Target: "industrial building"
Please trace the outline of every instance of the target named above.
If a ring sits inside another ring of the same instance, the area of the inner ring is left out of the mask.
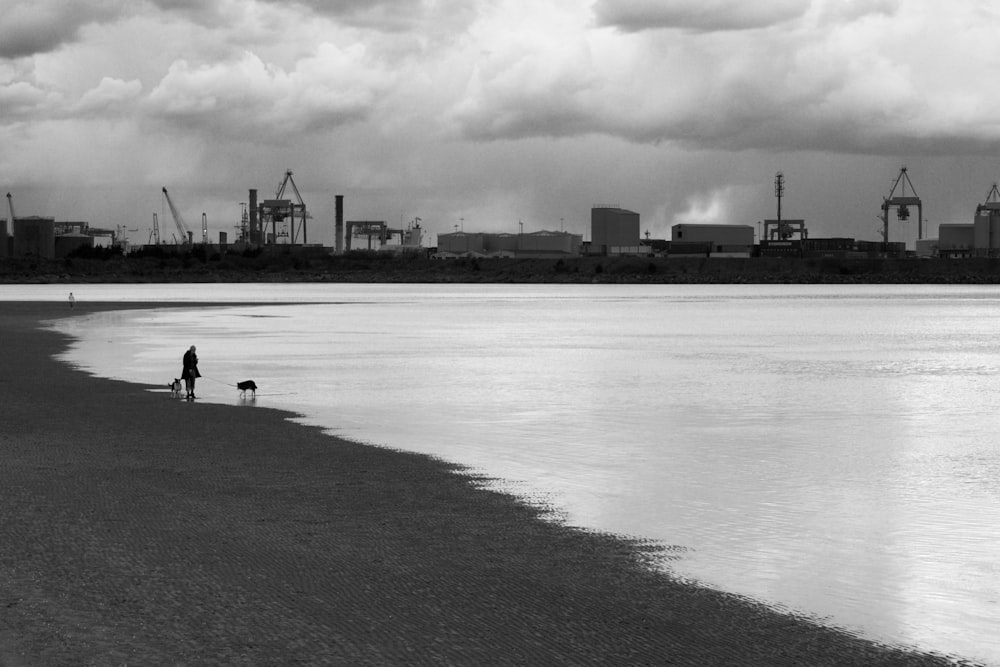
[[[467,233],[462,231],[438,235],[437,253],[433,256],[438,259],[446,259],[460,257],[515,257],[558,258],[580,254],[583,243],[582,235],[560,232],[542,230],[537,232],[520,234],[504,233]]]
[[[591,208],[591,240],[589,250],[590,254],[609,255],[642,255],[647,254],[647,250],[640,240],[640,217],[638,213],[623,209],[618,206],[599,206]]]
[[[668,255],[709,255],[723,257],[750,257],[754,247],[754,228],[750,225],[700,224],[676,224],[671,229],[671,239]]]
[[[939,256],[945,258],[965,258],[972,257],[975,253],[975,224],[939,224],[937,244]]]
[[[939,224],[937,239],[921,239],[917,241],[917,255],[954,259],[977,257],[1000,257],[1000,190],[995,182],[984,202],[978,205],[971,224],[955,223]]]
[[[992,188],[985,202],[977,206],[974,222],[974,233],[975,255],[981,257],[995,257],[1000,256],[1000,191],[997,184],[993,184]]]

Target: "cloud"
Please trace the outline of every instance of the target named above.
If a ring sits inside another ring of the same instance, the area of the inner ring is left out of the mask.
[[[886,16],[896,14],[901,7],[903,0],[828,0],[815,3],[814,9],[818,23],[825,25],[833,23],[847,23],[861,21],[869,17]]]
[[[685,210],[674,213],[672,224],[733,224],[735,210],[739,208],[736,204],[736,199],[747,199],[747,192],[739,192],[739,188],[732,186],[727,186],[687,197]]]
[[[346,0],[332,3],[325,0],[300,0],[301,4],[317,14],[337,19],[347,24],[377,30],[392,32],[399,32],[413,27],[428,11],[428,4],[419,0]],[[276,4],[281,4],[281,0],[268,0]]]
[[[364,47],[358,44],[342,49],[332,44],[321,44],[313,55],[299,60],[291,72],[267,63],[253,53],[245,51],[239,59],[197,66],[182,60],[176,61],[144,102],[148,114],[166,122],[186,126],[203,126],[228,137],[253,133],[264,139],[268,136],[279,137],[291,132],[330,129],[366,116],[393,81],[393,75],[367,57]]]
[[[562,138],[601,134],[637,143],[671,144],[689,149],[812,151],[864,154],[896,153],[903,145],[910,151],[935,155],[953,148],[987,153],[1000,145],[1000,127],[990,111],[1000,104],[1000,93],[983,83],[982,74],[1000,67],[1000,55],[980,46],[991,39],[982,8],[972,2],[958,2],[931,14],[921,4],[884,0],[864,4],[841,0],[777,3],[784,16],[801,15],[771,31],[678,31],[667,39],[653,31],[624,33],[576,23],[563,38],[558,28],[549,35],[527,32],[496,46],[485,39],[487,54],[479,58],[450,117],[463,137],[479,141],[519,140],[528,137]],[[660,7],[601,3],[595,9],[608,12]],[[694,5],[667,2],[658,16],[686,11]],[[742,25],[762,25],[770,21],[744,21],[746,14],[735,13]],[[723,3],[706,3],[705,12],[721,11]]]
[[[248,16],[256,14],[273,18],[282,15],[289,17],[307,16],[310,20],[329,19],[338,25],[395,34],[418,30],[430,34],[455,25],[456,21],[469,22],[474,18],[481,3],[474,0],[436,0],[432,2],[425,0],[340,0],[333,2],[326,0],[251,0],[244,2],[229,0],[149,0],[161,11],[207,27],[222,27],[246,21]],[[304,30],[308,27],[301,22],[297,25]]]
[[[671,28],[704,32],[749,30],[771,27],[802,17],[809,8],[809,2],[802,0],[769,0],[765,2],[747,2],[743,0],[597,0],[593,8],[598,25],[609,27],[614,27],[626,32]]]
[[[109,115],[119,113],[131,108],[131,103],[138,99],[142,89],[142,83],[136,80],[126,82],[119,79],[104,77],[96,87],[86,92],[72,108],[73,116]]]
[[[88,2],[66,2],[62,0],[33,0],[24,2],[16,0],[12,3],[5,3],[2,20],[0,20],[0,59],[15,59],[53,51],[65,44],[77,39],[80,29],[86,25],[113,19],[123,12],[124,0],[95,0]]]
[[[30,83],[22,81],[17,81],[0,86],[0,126],[32,120],[41,115],[45,115],[58,106],[61,98],[58,94],[45,90]]]

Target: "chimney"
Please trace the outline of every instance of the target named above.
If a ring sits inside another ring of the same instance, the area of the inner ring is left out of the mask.
[[[344,230],[343,203],[344,195],[335,195],[335,253],[339,255],[343,252]]]
[[[249,242],[252,244],[260,244],[262,240],[259,226],[257,200],[257,189],[249,189]]]

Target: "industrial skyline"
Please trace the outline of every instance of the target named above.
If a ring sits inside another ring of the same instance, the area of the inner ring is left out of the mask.
[[[311,213],[310,241],[332,243],[335,195],[345,195],[348,218],[403,224],[419,216],[430,240],[460,224],[468,231],[564,230],[588,235],[590,206],[613,201],[642,214],[642,231],[664,239],[678,223],[751,224],[774,215],[773,175],[785,174],[784,213],[805,220],[815,237],[879,238],[881,205],[903,164],[922,198],[925,236],[935,236],[941,223],[968,223],[1000,174],[1000,128],[992,118],[998,93],[987,83],[1000,68],[1000,48],[994,45],[1000,10],[983,1],[879,0],[783,0],[755,5],[737,0],[542,0],[533,3],[395,0],[281,3],[274,0],[93,2],[68,8],[58,0],[6,1],[0,38],[0,190],[12,192],[20,213],[132,228],[147,236],[155,213],[163,215],[162,187],[195,227],[204,212],[211,236],[234,231],[249,187],[269,196],[291,168]],[[917,220],[891,224],[889,238],[915,243]]]

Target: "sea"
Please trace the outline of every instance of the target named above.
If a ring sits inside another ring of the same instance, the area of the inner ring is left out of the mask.
[[[61,359],[95,375],[138,383],[170,400],[166,383],[180,375],[182,352],[196,344],[203,376],[196,387],[197,401],[288,410],[294,421],[317,425],[338,436],[379,446],[424,453],[463,465],[500,489],[547,508],[552,521],[653,541],[664,548],[661,566],[680,578],[745,597],[886,643],[1000,666],[1000,416],[1000,287],[907,285],[632,285],[214,284],[206,285],[0,285],[0,301],[76,299],[76,307],[48,325],[74,338]],[[88,301],[171,303],[171,307],[97,313],[87,311]],[[102,419],[141,419],[124,405],[109,405]],[[250,378],[259,386],[256,396],[241,397],[234,384]]]

